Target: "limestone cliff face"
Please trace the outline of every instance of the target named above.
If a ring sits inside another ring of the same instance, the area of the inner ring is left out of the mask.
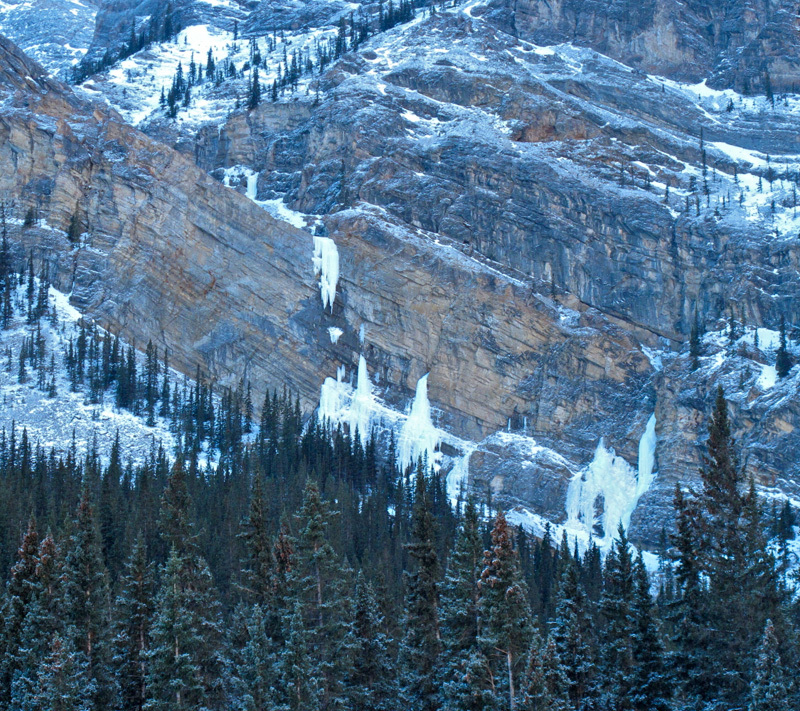
[[[592,420],[625,406],[634,414],[607,427],[619,442],[634,442],[641,425],[634,405],[646,398],[650,364],[627,333],[611,325],[597,311],[569,312],[533,292],[530,283],[508,276],[377,213],[343,211],[325,218],[325,228],[338,244],[342,275],[332,313],[324,311],[311,265],[312,236],[273,219],[245,197],[215,181],[185,157],[125,125],[105,109],[77,100],[64,86],[45,78],[2,40],[4,112],[0,121],[0,188],[26,206],[37,198],[46,224],[63,230],[77,211],[88,230],[84,242],[77,248],[53,230],[15,228],[13,236],[52,266],[58,282],[84,312],[139,345],[150,339],[170,348],[172,363],[190,374],[198,364],[221,384],[249,378],[257,393],[284,383],[300,394],[306,408],[317,405],[321,381],[341,364],[356,365],[363,326],[369,370],[391,404],[404,405],[421,375],[430,371],[430,397],[442,411],[440,423],[459,435],[478,439],[505,426],[515,413],[529,413],[531,429],[581,458],[593,445]],[[337,326],[345,332],[336,345],[330,342],[327,326]]]
[[[727,184],[717,190],[735,191],[731,158],[711,153],[713,141],[743,144],[768,154],[797,142],[796,127],[777,125],[766,130],[724,111],[712,121],[682,94],[666,94],[658,83],[590,53],[566,58],[520,50],[511,36],[487,37],[481,24],[463,18],[443,17],[425,22],[390,66],[371,50],[347,58],[320,80],[325,92],[323,100],[270,104],[199,132],[194,141],[195,160],[209,172],[241,163],[260,171],[259,197],[285,196],[296,210],[321,214],[362,203],[380,206],[408,225],[437,233],[535,280],[544,292],[553,289],[627,322],[629,326],[680,343],[687,337],[695,307],[710,321],[723,317],[733,299],[751,323],[778,323],[782,308],[797,294],[784,288],[799,261],[796,242],[768,240],[766,225],[746,224],[709,211],[686,210],[682,198],[663,199],[663,188],[642,190],[652,178],[676,189],[687,189],[685,166],[701,160],[700,143],[705,139],[713,169]],[[431,52],[447,52],[448,60],[430,62]],[[446,49],[461,42],[461,52]]]
[[[768,80],[775,91],[794,91],[800,83],[800,70],[796,50],[800,42],[796,4],[790,0],[735,0],[726,2],[654,0],[497,0],[491,3],[492,15],[501,26],[540,45],[570,42],[589,47],[644,71],[680,79],[699,82],[711,76],[713,85],[731,87],[744,92],[764,92]]]

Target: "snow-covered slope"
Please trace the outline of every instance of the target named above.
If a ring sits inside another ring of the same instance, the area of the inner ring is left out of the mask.
[[[87,52],[92,40],[98,4],[97,0],[24,0],[12,2],[0,2],[0,33],[8,37],[52,73],[67,76],[70,68],[79,62]]]
[[[81,316],[69,303],[68,296],[50,286],[49,307],[50,315],[32,324],[28,323],[23,306],[26,286],[17,289],[15,316],[8,329],[0,331],[0,351],[4,354],[0,371],[0,390],[3,406],[0,410],[0,426],[8,435],[15,426],[18,438],[24,428],[32,445],[67,453],[74,443],[78,454],[84,454],[94,443],[102,458],[107,457],[116,435],[126,452],[130,452],[134,461],[142,461],[161,445],[168,454],[173,452],[176,441],[165,420],[159,417],[154,427],[147,427],[144,419],[114,405],[114,390],[103,392],[99,402],[92,403],[85,388],[72,389],[65,365],[66,355],[70,340],[77,341]],[[30,371],[20,383],[19,353],[24,340],[40,337],[44,342],[46,363],[52,361],[54,368],[46,374],[44,383],[37,382],[37,376]]]

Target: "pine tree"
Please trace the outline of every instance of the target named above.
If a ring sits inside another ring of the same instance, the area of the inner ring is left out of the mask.
[[[278,664],[282,690],[285,695],[285,704],[289,711],[304,711],[320,708],[321,694],[319,687],[319,671],[314,664],[309,653],[309,646],[306,631],[304,627],[302,611],[298,602],[289,621],[289,634]]]
[[[438,686],[435,681],[441,646],[439,625],[438,592],[439,562],[435,543],[436,539],[435,524],[430,507],[421,463],[417,469],[412,519],[411,542],[408,546],[408,551],[413,561],[412,571],[406,574],[405,633],[402,641],[399,658],[403,700],[409,707],[426,711],[433,711],[438,708]]]
[[[780,326],[780,338],[779,347],[776,353],[776,359],[775,366],[778,377],[785,378],[789,373],[793,364],[791,356],[788,351],[787,346],[785,318],[782,314]]]
[[[787,711],[791,708],[788,697],[788,682],[782,662],[774,627],[771,620],[767,620],[765,626],[755,666],[755,675],[750,687],[750,702],[748,706],[748,711]]]
[[[123,711],[142,711],[145,702],[147,659],[150,646],[150,626],[154,605],[154,583],[153,566],[147,560],[144,538],[140,535],[137,539],[128,562],[126,571],[121,580],[121,591],[116,602],[116,623],[114,631],[112,664],[119,689],[120,704]]]
[[[484,555],[484,568],[480,577],[479,630],[479,642],[487,658],[493,661],[494,675],[497,681],[498,693],[508,697],[508,708],[512,711],[516,708],[519,681],[532,638],[533,624],[529,606],[527,588],[522,577],[511,533],[503,512],[499,511],[496,517],[491,536],[491,547]]]

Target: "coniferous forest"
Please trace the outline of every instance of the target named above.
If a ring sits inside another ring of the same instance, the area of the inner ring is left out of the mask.
[[[167,356],[149,344],[143,355],[98,328],[83,323],[63,356],[71,387],[92,402],[107,399],[149,421],[163,417],[179,444],[174,452],[155,445],[145,461],[134,462],[117,439],[108,458],[100,458],[96,444],[83,453],[44,448],[15,426],[0,433],[0,556],[5,576],[0,633],[0,703],[5,710],[224,710],[515,710],[520,711],[730,709],[758,711],[799,708],[800,614],[786,545],[795,524],[791,507],[765,509],[739,457],[721,388],[711,414],[699,490],[675,489],[675,530],[664,532],[657,575],[649,574],[623,528],[609,551],[579,550],[575,541],[535,538],[483,502],[467,498],[452,509],[441,478],[421,460],[406,472],[396,470],[393,441],[384,452],[374,436],[366,442],[312,418],[288,392],[269,394],[259,408],[252,404],[250,389],[215,391],[200,374],[181,384],[170,375]],[[0,253],[3,327],[21,314],[35,335],[49,313],[46,273],[34,276],[33,263],[13,272],[5,238]],[[54,354],[45,352],[44,338],[31,335],[19,353],[6,354],[22,382],[32,378],[49,397],[57,397]],[[220,455],[213,467],[206,456],[211,449]]]

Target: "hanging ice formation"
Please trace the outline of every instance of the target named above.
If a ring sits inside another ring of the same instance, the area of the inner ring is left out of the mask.
[[[402,471],[416,463],[419,458],[427,456],[428,464],[433,466],[438,471],[440,464],[441,453],[437,451],[441,438],[440,431],[432,424],[430,404],[427,393],[427,386],[428,374],[418,379],[415,395],[410,412],[401,432],[398,443],[398,465]]]
[[[606,447],[603,438],[598,445],[592,462],[574,476],[569,485],[566,499],[567,525],[584,529],[587,533],[597,535],[596,525],[600,524],[602,531],[602,547],[608,547],[614,539],[620,523],[627,529],[633,512],[641,496],[648,490],[655,476],[654,470],[656,439],[655,431],[656,419],[652,414],[639,443],[638,470],[634,470],[622,457],[616,455],[614,450]],[[598,500],[602,500],[602,517],[598,516],[596,508]]]
[[[320,276],[319,284],[323,306],[332,310],[335,297],[339,274],[339,259],[338,250],[333,239],[326,237],[314,236],[314,251],[313,260],[314,274]]]

